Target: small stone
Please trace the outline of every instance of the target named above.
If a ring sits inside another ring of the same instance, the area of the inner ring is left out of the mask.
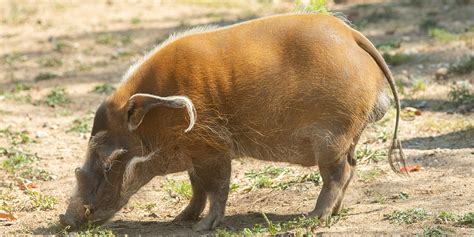
[[[443,80],[447,79],[448,69],[446,67],[442,67],[438,69],[435,74],[435,78],[438,80]]]
[[[43,138],[48,136],[48,133],[44,131],[36,131],[35,133],[35,137],[38,138]]]

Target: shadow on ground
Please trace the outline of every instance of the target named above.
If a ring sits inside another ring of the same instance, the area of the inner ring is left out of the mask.
[[[210,231],[197,233],[192,230],[192,226],[197,222],[186,221],[184,222],[162,221],[158,219],[155,221],[130,221],[118,220],[110,222],[103,226],[111,230],[117,235],[144,236],[167,236],[171,235],[176,236],[197,236],[211,234],[215,231]],[[252,228],[257,224],[266,225],[263,216],[259,213],[251,212],[249,213],[226,216],[224,222],[216,228],[219,229],[226,229],[235,232],[239,232],[247,228]],[[52,225],[48,227],[41,227],[33,230],[32,233],[36,235],[53,234],[55,235],[62,234],[62,228],[58,225]],[[269,220],[275,223],[291,220],[301,216],[301,214],[279,215],[271,213],[265,213]]]
[[[430,150],[439,148],[444,149],[446,148],[453,149],[474,148],[474,128],[469,128],[469,129],[453,132],[437,136],[418,137],[403,141],[402,144],[404,148],[412,149],[425,150]]]

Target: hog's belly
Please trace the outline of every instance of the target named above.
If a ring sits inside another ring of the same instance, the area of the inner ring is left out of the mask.
[[[233,149],[234,153],[237,157],[245,156],[267,161],[284,162],[306,166],[313,166],[317,165],[317,158],[314,151],[314,146],[313,142],[315,142],[313,130],[306,128],[290,132],[274,134],[273,136],[257,136],[250,134],[246,134],[235,140]]]

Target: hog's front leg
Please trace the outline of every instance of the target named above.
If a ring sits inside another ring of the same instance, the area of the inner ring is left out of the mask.
[[[214,229],[218,225],[221,223],[225,215],[225,208],[228,196],[231,172],[231,159],[222,156],[217,158],[207,159],[193,159],[193,171],[191,171],[196,179],[195,183],[200,185],[205,191],[210,202],[209,213],[192,228],[196,231],[202,231]]]
[[[177,221],[182,221],[197,220],[205,208],[207,196],[205,187],[198,176],[196,175],[194,170],[188,172],[189,176],[192,187],[192,197],[190,202],[186,208],[173,220]]]

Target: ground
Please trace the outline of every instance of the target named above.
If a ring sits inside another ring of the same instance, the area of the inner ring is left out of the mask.
[[[399,133],[409,165],[420,165],[408,176],[401,176],[392,172],[385,157],[393,126],[395,114],[393,109],[380,121],[367,129],[358,147],[358,171],[346,194],[343,211],[328,224],[318,224],[316,220],[300,217],[313,209],[321,184],[317,167],[307,168],[281,163],[262,162],[246,158],[233,161],[232,187],[224,223],[218,227],[217,234],[268,232],[295,232],[380,234],[385,233],[474,235],[474,134],[473,95],[474,3],[470,1],[407,1],[364,1],[369,3],[328,4],[331,10],[341,12],[383,52],[397,81],[404,110]],[[127,68],[145,52],[168,37],[170,33],[183,30],[197,25],[214,23],[224,25],[268,15],[291,11],[294,7],[292,2],[282,1],[277,4],[266,4],[261,1],[235,1],[189,4],[166,1],[147,1],[128,4],[109,1],[97,3],[93,1],[67,3],[47,1],[24,4],[20,2],[1,0],[0,5],[0,62],[0,233],[33,234],[67,234],[58,222],[58,215],[63,213],[75,184],[74,169],[83,163],[94,111],[100,103],[119,83]],[[186,172],[156,178],[142,188],[114,218],[102,227],[90,227],[81,233],[144,235],[194,234],[191,222],[170,222],[188,202],[190,192]],[[294,219],[296,224],[287,224]]]

